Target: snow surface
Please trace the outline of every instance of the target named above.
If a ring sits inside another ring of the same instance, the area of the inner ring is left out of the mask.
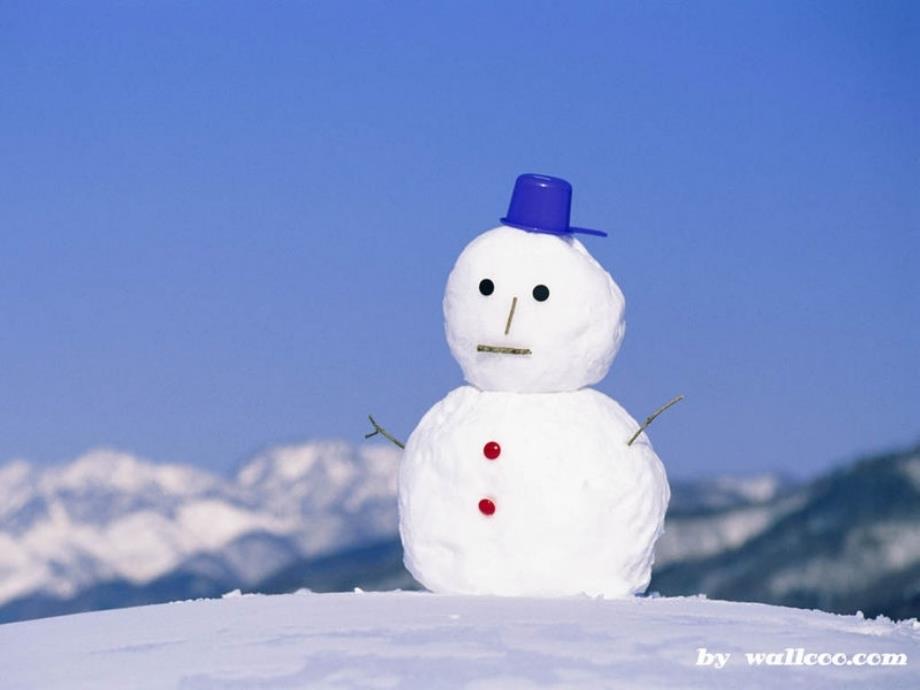
[[[896,623],[756,604],[711,601],[699,598],[648,598],[604,600],[586,598],[538,599],[459,596],[396,592],[373,594],[226,595],[222,600],[201,600],[0,625],[0,687],[20,690],[68,688],[217,690],[311,688],[641,688],[704,687],[812,689],[854,687],[915,688],[920,669],[920,625],[915,621]],[[906,667],[748,667],[743,652],[781,651],[802,646],[807,652],[906,653]],[[733,655],[723,669],[695,666],[699,648]]]

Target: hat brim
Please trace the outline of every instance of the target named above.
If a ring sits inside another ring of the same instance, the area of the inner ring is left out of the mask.
[[[583,234],[602,237],[607,237],[609,233],[599,230],[570,226],[563,230],[558,230],[522,225],[511,221],[507,218],[501,218],[500,222],[505,225],[531,232],[561,236],[576,234]]]

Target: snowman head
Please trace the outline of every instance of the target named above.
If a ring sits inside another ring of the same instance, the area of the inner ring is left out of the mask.
[[[571,391],[598,382],[606,375],[625,334],[625,300],[618,286],[578,240],[568,235],[532,232],[504,225],[481,234],[464,249],[449,277],[443,303],[448,344],[467,381],[483,390],[531,393]]]

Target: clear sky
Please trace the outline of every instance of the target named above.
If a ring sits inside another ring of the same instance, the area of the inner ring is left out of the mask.
[[[672,475],[773,470],[806,475],[865,451],[915,442],[920,431],[920,4],[911,2],[736,3],[116,2],[54,3],[0,2],[0,460],[62,461],[98,444],[111,445],[156,458],[227,470],[262,445],[318,437],[361,439],[371,410],[398,436],[406,437],[426,409],[463,381],[444,341],[440,303],[446,277],[461,247],[504,215],[515,175],[534,171],[566,177],[575,185],[573,223],[610,230],[610,238],[584,240],[626,292],[628,333],[603,390],[640,418],[679,391],[688,398],[652,426],[652,438]]]

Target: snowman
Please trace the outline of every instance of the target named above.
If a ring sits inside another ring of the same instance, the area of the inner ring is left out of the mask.
[[[447,341],[469,384],[452,391],[427,412],[407,441],[398,476],[399,528],[407,570],[432,592],[518,596],[558,596],[582,594],[618,598],[643,591],[650,581],[654,544],[661,532],[670,492],[663,466],[639,424],[613,399],[589,387],[605,377],[625,335],[623,293],[574,234],[606,235],[602,232],[569,226],[572,185],[560,178],[529,174],[517,178],[508,213],[499,226],[478,236],[461,253],[448,279],[443,304]]]

